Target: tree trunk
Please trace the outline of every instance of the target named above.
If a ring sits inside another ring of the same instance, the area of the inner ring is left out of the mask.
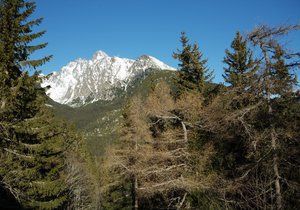
[[[180,210],[182,207],[186,199],[187,193],[185,193],[178,207],[177,206],[177,210]]]
[[[135,198],[134,209],[137,210],[138,210],[138,201],[137,190],[138,186],[137,179],[136,177],[134,181],[135,181]]]
[[[277,150],[276,139],[276,135],[274,127],[272,127],[271,134],[271,138],[273,153],[273,169],[275,177],[275,185],[276,201],[276,205],[278,210],[282,209],[282,199],[281,190],[280,181],[279,168],[278,157]]]
[[[187,130],[185,125],[184,122],[181,121],[182,126],[184,134],[184,139],[186,143],[188,140],[187,134]]]
[[[138,201],[137,190],[138,186],[136,185],[138,185],[136,176],[133,176],[132,181],[132,209],[134,210],[138,210]]]
[[[6,100],[2,100],[1,105],[1,109],[4,109],[6,105]]]
[[[138,183],[136,174],[133,175],[132,186],[132,200],[133,198],[132,209],[134,210],[138,210],[138,197],[137,195]],[[138,149],[138,140],[136,137],[135,142],[135,150],[137,153]]]
[[[282,208],[282,199],[280,181],[279,168],[279,164],[277,148],[277,138],[275,129],[273,125],[272,126],[272,121],[270,118],[271,134],[271,145],[273,152],[273,170],[275,178],[275,188],[276,208],[279,210],[283,209]],[[273,112],[273,110],[271,104],[271,89],[270,91],[271,85],[270,77],[271,73],[271,62],[266,50],[261,44],[261,48],[265,57],[267,74],[264,76],[267,78],[265,82],[266,82],[266,91],[268,103],[268,112],[269,116],[272,116]]]

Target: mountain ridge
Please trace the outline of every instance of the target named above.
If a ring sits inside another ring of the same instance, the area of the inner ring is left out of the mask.
[[[115,56],[111,57],[101,50],[95,52],[91,60],[79,58],[70,62],[59,71],[58,72],[54,72],[44,77],[42,84],[42,87],[50,87],[47,91],[48,96],[53,100],[61,104],[65,104],[71,106],[80,106],[100,100],[112,100],[114,97],[114,88],[126,88],[126,85],[136,76],[144,73],[147,69],[170,70],[174,70],[176,69],[151,56],[147,55],[142,55],[135,60],[126,58],[122,58]]]

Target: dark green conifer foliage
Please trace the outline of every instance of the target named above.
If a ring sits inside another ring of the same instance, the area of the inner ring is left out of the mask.
[[[32,77],[26,70],[31,69],[35,69],[49,60],[52,56],[48,56],[38,60],[30,60],[30,55],[34,52],[45,47],[47,43],[34,46],[30,45],[31,41],[42,36],[46,31],[36,33],[32,31],[32,27],[40,24],[43,19],[28,20],[36,7],[34,2],[27,2],[23,0],[2,0],[0,3],[0,147],[0,182],[20,203],[22,207],[33,209],[54,209],[65,206],[68,196],[64,178],[65,150],[76,137],[69,130],[66,124],[55,119],[50,109],[46,104],[46,99],[45,90],[40,87],[40,79],[37,71]],[[0,205],[1,209],[6,207]]]
[[[280,45],[276,45],[274,48],[274,54],[272,57],[273,63],[271,67],[270,76],[273,84],[272,85],[272,90],[270,90],[272,94],[276,94],[282,96],[286,96],[293,92],[293,89],[297,83],[297,79],[295,75],[291,73],[287,63],[286,65],[285,53],[286,54]]]
[[[1,122],[5,135],[1,136],[4,140],[2,146],[3,158],[2,158],[0,174],[2,181],[13,193],[23,207],[28,208],[53,209],[61,206],[67,202],[67,195],[63,172],[64,162],[64,153],[75,137],[68,130],[67,125],[56,120],[50,110],[45,104],[46,97],[43,90],[36,85],[37,75],[31,77],[25,72],[18,80],[17,85],[9,98],[5,112],[3,114],[5,120]]]
[[[183,31],[181,34],[180,40],[182,44],[182,50],[178,50],[175,54],[174,52],[173,57],[179,61],[179,69],[177,82],[179,90],[179,92],[185,92],[183,91],[193,90],[201,92],[203,91],[206,82],[210,82],[213,77],[213,73],[206,67],[207,59],[203,59],[203,55],[200,51],[197,43],[193,44],[194,45],[189,44],[189,40]]]
[[[27,2],[23,0],[2,0],[0,7],[0,32],[1,30],[0,37],[1,44],[0,47],[0,54],[1,52],[0,63],[1,73],[8,81],[13,81],[19,77],[21,73],[22,67],[31,67],[35,69],[50,60],[52,56],[47,56],[43,58],[35,60],[30,60],[29,58],[32,53],[47,46],[47,43],[43,43],[38,45],[30,45],[31,42],[37,38],[41,37],[46,31],[33,32],[33,27],[38,25],[42,22],[42,18],[37,19],[28,21],[29,18],[35,10],[36,6],[34,2]]]
[[[251,80],[253,81],[255,74],[259,67],[258,62],[253,59],[253,54],[251,50],[247,46],[247,41],[243,38],[239,32],[237,32],[235,37],[231,44],[232,52],[227,49],[225,50],[226,55],[223,61],[228,66],[224,70],[225,75],[223,75],[225,82],[229,83],[231,86],[236,88],[241,91],[245,91],[251,84]]]

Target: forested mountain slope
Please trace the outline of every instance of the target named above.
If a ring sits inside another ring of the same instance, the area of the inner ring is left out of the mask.
[[[61,104],[49,99],[49,105],[53,107],[55,115],[72,123],[81,131],[87,142],[90,150],[94,155],[99,155],[103,153],[105,145],[112,143],[118,139],[118,132],[122,115],[122,108],[126,106],[128,99],[134,95],[140,94],[145,98],[153,86],[155,84],[159,81],[165,81],[174,86],[174,79],[176,72],[172,70],[168,70],[160,71],[162,70],[149,69],[146,73],[139,76],[130,82],[127,89],[115,89],[115,94],[118,95],[114,99],[106,101],[102,100],[79,107],[71,107],[67,105]]]

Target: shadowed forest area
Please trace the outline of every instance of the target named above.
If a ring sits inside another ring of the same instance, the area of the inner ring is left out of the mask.
[[[44,35],[46,31],[36,31],[43,18],[32,19],[37,5],[33,1],[19,0],[0,0],[0,209],[221,209],[299,209],[300,203],[299,181],[300,95],[297,75],[300,65],[300,53],[293,51],[284,41],[287,35],[300,29],[298,24],[274,26],[260,25],[247,33],[237,32],[224,54],[223,83],[213,83],[214,71],[208,68],[209,61],[203,53],[199,45],[189,39],[187,34],[182,32],[179,38],[180,46],[172,55],[179,63],[178,70],[148,70],[134,79],[125,89],[118,89],[116,98],[109,101],[98,101],[79,108],[73,108],[53,102],[45,93],[49,87],[41,88],[43,77],[37,69],[51,60],[52,55],[33,60],[29,58],[33,53],[46,47],[47,43],[36,44],[36,40]],[[101,135],[87,133],[96,127]]]

